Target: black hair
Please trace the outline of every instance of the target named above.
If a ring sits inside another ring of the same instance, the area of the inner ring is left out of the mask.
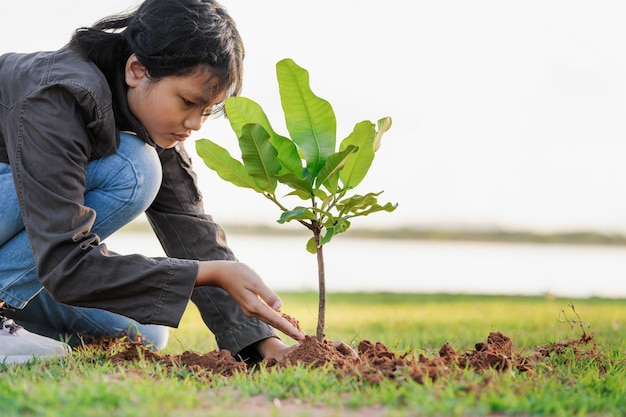
[[[69,46],[76,49],[99,67],[109,80],[124,67],[129,57],[134,53],[141,64],[145,66],[151,79],[157,80],[167,76],[181,76],[190,74],[204,67],[208,69],[211,76],[218,78],[217,89],[219,93],[226,93],[226,97],[237,95],[242,91],[244,47],[234,21],[223,6],[213,0],[145,0],[135,11],[107,17],[97,22],[92,27],[76,29]],[[214,114],[223,112],[223,106],[217,106],[213,110]]]

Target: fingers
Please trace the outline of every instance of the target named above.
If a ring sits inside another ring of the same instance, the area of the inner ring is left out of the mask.
[[[257,295],[270,307],[274,310],[279,310],[282,306],[282,302],[278,295],[276,294],[268,287],[263,283],[261,284],[257,291]]]
[[[237,281],[233,280],[233,283],[239,283],[244,286],[242,297],[236,296],[238,291],[234,288],[226,289],[243,309],[246,314],[256,317],[289,336],[298,341],[304,341],[304,334],[283,317],[278,311],[282,307],[282,302],[279,296],[273,292],[253,270],[243,264],[238,265],[247,272],[247,280]]]
[[[304,333],[298,329],[293,325],[278,312],[265,305],[265,308],[262,308],[257,317],[273,327],[279,330],[289,336],[295,340],[300,342],[304,341],[305,337]]]
[[[219,279],[224,277],[218,274],[218,279],[214,284],[219,282],[219,286],[228,292],[247,315],[255,317],[274,327],[297,341],[303,341],[305,337],[303,333],[294,326],[277,311],[282,306],[282,302],[278,296],[265,284],[258,274],[247,265],[237,262],[225,261],[217,265],[228,269],[232,274],[236,275],[236,279]]]
[[[299,342],[304,340],[304,334],[286,319],[277,311],[282,307],[282,302],[279,296],[272,291],[262,280],[259,280],[258,285],[251,289],[257,295],[261,302],[260,310],[257,311],[257,317],[267,323],[281,331]]]

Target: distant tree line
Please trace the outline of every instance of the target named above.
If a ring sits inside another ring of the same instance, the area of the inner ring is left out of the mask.
[[[590,231],[571,231],[548,233],[541,233],[529,231],[496,229],[428,228],[409,227],[395,228],[362,228],[354,227],[349,235],[341,236],[342,239],[357,238],[406,239],[440,241],[459,241],[529,243],[561,244],[602,245],[626,245],[626,236],[618,233],[609,234]],[[222,225],[227,233],[249,234],[284,235],[308,235],[299,228],[294,228],[263,225],[224,223]],[[150,232],[150,226],[144,220],[136,220],[125,227],[122,231]]]

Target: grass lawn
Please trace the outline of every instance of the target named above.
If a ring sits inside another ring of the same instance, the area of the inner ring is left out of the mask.
[[[330,370],[295,367],[281,371],[266,370],[229,377],[200,375],[192,369],[169,370],[148,361],[113,366],[104,351],[78,351],[69,359],[42,363],[34,362],[19,366],[0,366],[0,416],[205,416],[417,416],[626,416],[626,300],[594,299],[564,299],[545,297],[518,297],[365,293],[361,294],[329,294],[326,333],[329,339],[342,340],[354,346],[363,340],[382,343],[400,354],[423,354],[432,358],[446,341],[458,351],[471,350],[477,342],[484,342],[491,331],[499,331],[512,339],[515,352],[530,354],[539,347],[550,343],[580,338],[583,331],[594,336],[593,355],[585,355],[584,348],[570,347],[541,361],[530,374],[489,371],[481,374],[461,369],[448,378],[419,384],[399,374],[397,380],[386,380],[376,385],[367,384],[357,378],[339,378]],[[194,307],[190,306],[179,329],[172,329],[170,343],[164,353],[178,354],[186,350],[206,352],[216,349],[213,335],[205,328]],[[316,293],[282,293],[283,311],[297,318],[307,333],[315,334],[317,304]]]

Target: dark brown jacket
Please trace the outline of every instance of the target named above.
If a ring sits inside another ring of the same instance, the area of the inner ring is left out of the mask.
[[[110,251],[90,229],[97,213],[82,204],[85,191],[85,167],[88,162],[113,153],[118,146],[120,128],[131,129],[148,143],[155,146],[141,126],[128,110],[122,77],[108,81],[94,64],[67,47],[58,51],[27,54],[7,54],[0,57],[0,161],[11,165],[25,226],[32,246],[40,281],[56,300],[72,305],[100,308],[119,313],[141,322],[177,326],[192,294],[198,267],[197,260],[220,259],[234,259],[221,230],[204,211],[189,157],[182,146],[169,150],[158,149],[163,169],[163,182],[157,198],[146,213],[155,232],[169,257],[151,258],[140,255],[120,255]]]

